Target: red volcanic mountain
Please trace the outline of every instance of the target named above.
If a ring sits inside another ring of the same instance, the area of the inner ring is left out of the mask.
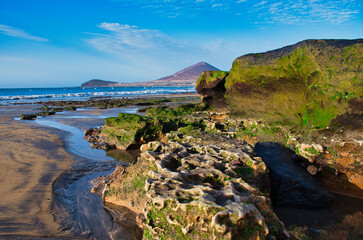
[[[130,83],[122,83],[114,82],[100,80],[94,81],[96,80],[91,80],[82,84],[82,87],[121,87],[132,86],[136,87],[151,86],[174,86],[172,87],[179,86],[195,86],[197,80],[202,72],[207,71],[220,71],[220,70],[209,64],[205,62],[200,62],[196,64],[188,67],[172,75],[158,79],[153,81],[149,81]],[[103,85],[102,81],[105,83]]]
[[[188,67],[172,75],[158,79],[159,80],[152,81],[149,83],[159,84],[163,86],[168,85],[168,84],[174,86],[195,86],[197,80],[202,72],[207,71],[220,71],[220,70],[209,64],[205,62],[200,62],[196,64]]]

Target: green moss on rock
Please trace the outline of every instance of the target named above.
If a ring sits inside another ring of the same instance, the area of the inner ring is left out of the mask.
[[[148,140],[157,139],[160,132],[160,126],[156,125],[152,119],[134,114],[130,114],[120,113],[117,117],[113,117],[105,119],[105,124],[102,130],[102,133],[105,137],[106,141],[110,144],[114,144],[117,148],[122,149],[126,149],[133,145],[139,145],[143,143]]]
[[[363,77],[361,68],[363,61],[363,39],[355,40],[309,40],[269,52],[264,53],[243,55],[235,60],[229,73],[225,78],[225,97],[232,113],[251,118],[267,119],[271,122],[278,122],[294,126],[299,126],[305,129],[321,129],[329,126],[332,119],[348,111],[348,101],[363,97]],[[204,97],[213,97],[214,92],[198,92]],[[206,83],[210,76],[201,76],[199,82]]]

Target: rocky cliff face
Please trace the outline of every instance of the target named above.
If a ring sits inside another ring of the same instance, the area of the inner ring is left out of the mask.
[[[225,105],[225,101],[224,96],[226,90],[225,87],[225,82],[227,75],[228,77],[228,72],[220,71],[204,71],[200,76],[197,81],[197,85],[196,88],[197,92],[201,95],[202,99],[202,101],[208,104],[209,105]]]
[[[196,89],[207,104],[227,103],[229,113],[243,117],[247,121],[251,120],[256,123],[243,129],[239,138],[255,143],[259,141],[276,141],[290,147],[298,154],[309,160],[304,164],[310,172],[322,174],[321,180],[330,191],[361,197],[363,192],[362,144],[363,128],[363,75],[362,71],[363,57],[363,39],[354,40],[306,40],[290,46],[268,52],[244,55],[235,60],[229,73],[224,75],[223,80],[220,76],[207,73],[201,74]],[[319,146],[317,150],[314,146]]]
[[[226,77],[224,86],[226,90],[224,98],[229,104],[231,111],[249,117],[268,117],[272,121],[280,121],[305,127],[323,128],[327,127],[333,118],[348,111],[349,102],[361,98],[363,94],[362,79],[363,40],[308,40],[276,50],[263,53],[243,55],[234,61],[232,68]],[[214,96],[213,94],[206,96],[201,92],[204,98],[220,99],[220,95]],[[197,90],[203,87],[198,85]],[[203,80],[198,82],[203,85]]]

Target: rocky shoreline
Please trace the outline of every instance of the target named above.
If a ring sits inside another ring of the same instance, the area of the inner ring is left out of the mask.
[[[187,239],[203,239],[207,238],[232,239],[243,235],[247,239],[302,239],[296,235],[311,236],[307,229],[299,228],[286,230],[283,223],[274,214],[271,202],[271,196],[275,204],[290,205],[302,207],[319,207],[328,205],[334,199],[318,183],[323,168],[302,155],[296,155],[296,145],[303,149],[315,148],[319,154],[327,149],[316,144],[302,144],[290,145],[294,152],[289,149],[291,157],[284,160],[295,165],[296,171],[291,173],[291,179],[285,179],[286,185],[281,185],[282,177],[272,177],[273,167],[268,165],[261,151],[256,150],[244,139],[240,135],[242,130],[248,131],[247,127],[251,122],[242,119],[228,118],[228,113],[205,111],[198,105],[188,106],[154,107],[146,110],[146,117],[133,117],[122,115],[108,120],[102,129],[87,130],[86,134],[92,133],[92,139],[97,139],[95,146],[104,146],[103,142],[108,143],[110,147],[116,147],[124,149],[133,148],[141,146],[141,156],[136,164],[126,168],[118,169],[111,175],[103,179],[96,188],[103,196],[104,202],[124,206],[135,211],[137,217],[133,220],[144,232],[144,238],[151,239],[178,235]],[[114,140],[127,133],[127,140],[117,146]],[[150,136],[139,136],[137,129],[144,133],[148,132]],[[359,237],[361,232],[356,229],[352,232]],[[323,230],[320,235],[323,239],[328,236]],[[118,129],[117,133],[113,132],[110,139],[111,129]],[[296,180],[296,175],[303,175],[302,179]],[[301,187],[297,187],[295,181],[300,181]],[[361,218],[357,214],[355,223]],[[129,125],[133,120],[138,123]],[[207,207],[208,211],[201,211]],[[282,165],[278,161],[277,166]]]
[[[323,157],[329,155],[334,150],[322,141],[303,143],[304,138],[287,130],[281,126],[272,126],[261,121],[239,118],[222,109],[212,110],[192,98],[175,101],[167,99],[158,100],[152,104],[146,104],[138,111],[140,115],[121,114],[117,117],[106,119],[104,127],[85,130],[85,139],[91,143],[91,147],[105,150],[141,148],[141,155],[136,163],[129,166],[118,166],[113,174],[95,179],[92,192],[101,195],[105,206],[116,221],[122,225],[126,224],[139,232],[139,236],[148,239],[176,236],[187,239],[203,239],[207,238],[230,239],[242,236],[246,239],[301,239],[314,236],[318,230],[320,239],[329,239],[344,232],[343,236],[356,236],[347,239],[358,239],[363,234],[359,229],[362,216],[358,213],[347,216],[345,222],[340,223],[312,231],[306,226],[285,227],[283,222],[275,215],[273,205],[279,204],[303,207],[317,207],[326,206],[332,201],[332,197],[320,187],[318,182],[331,192],[330,185],[324,184],[326,179],[338,181],[343,187],[333,185],[339,193],[361,197],[362,190],[347,178],[344,183],[338,179],[344,174],[336,165],[332,165]],[[276,146],[290,152],[286,161],[296,165],[298,172],[292,172],[292,178],[283,180],[289,184],[281,185],[281,177],[275,175],[273,168],[263,154],[267,150],[258,151],[254,145],[266,141],[274,141]],[[296,174],[305,176],[300,180],[301,187],[294,193]],[[329,129],[336,134],[343,134],[339,129]],[[132,103],[139,106],[150,100],[141,100],[141,104]],[[62,103],[63,107],[74,106],[74,103],[69,105]],[[340,147],[349,143],[338,142]],[[354,147],[352,154],[358,153]],[[357,171],[358,178],[363,176]],[[352,143],[359,145],[359,140]],[[59,106],[55,102],[53,108]],[[319,137],[324,140],[324,136]]]
[[[112,108],[130,105],[143,106],[138,115],[122,113],[115,117],[106,118],[104,127],[85,130],[85,137],[92,147],[104,149],[141,149],[141,155],[134,165],[118,167],[111,175],[95,179],[93,192],[101,194],[105,206],[122,206],[133,212],[129,217],[120,216],[115,209],[113,216],[120,223],[135,225],[143,234],[143,239],[359,239],[363,238],[363,215],[361,209],[363,194],[363,152],[362,143],[363,123],[362,72],[360,68],[363,39],[351,40],[308,40],[286,47],[264,53],[243,55],[235,60],[229,72],[215,71],[203,72],[197,82],[196,90],[201,96],[202,100],[182,98],[172,100],[163,98],[145,99],[92,99],[86,102],[48,102],[46,107],[84,106],[102,108]],[[345,214],[344,219],[322,226],[285,226],[274,212],[274,206],[290,206],[313,209],[329,206],[334,199],[329,191],[360,198],[356,211]]]

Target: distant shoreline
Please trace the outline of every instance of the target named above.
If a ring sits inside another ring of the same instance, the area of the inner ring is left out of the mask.
[[[0,90],[0,104],[6,105],[17,104],[37,103],[41,102],[41,103],[49,101],[87,101],[91,99],[102,98],[135,98],[152,97],[179,96],[197,95],[195,88],[191,87],[119,87],[111,88],[113,87],[99,88],[85,88],[77,87],[75,88],[38,88],[6,89]]]

